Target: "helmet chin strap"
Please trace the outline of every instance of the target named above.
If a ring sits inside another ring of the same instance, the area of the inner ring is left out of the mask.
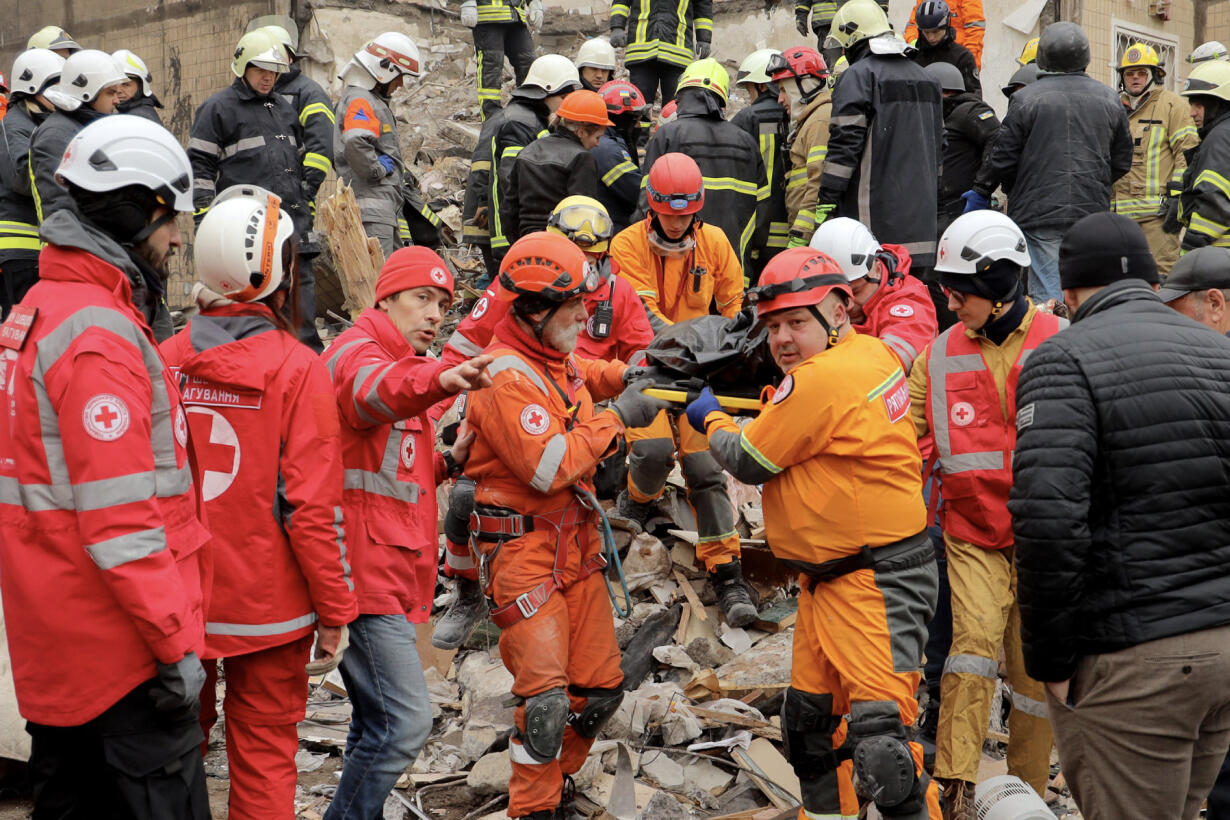
[[[143,242],[164,225],[173,220],[175,215],[173,211],[168,211],[167,213],[147,225],[124,244],[135,247]]]
[[[807,309],[824,329],[827,335],[827,342],[826,349],[835,345],[839,340],[839,328],[830,325],[820,312],[817,305],[808,305]]]

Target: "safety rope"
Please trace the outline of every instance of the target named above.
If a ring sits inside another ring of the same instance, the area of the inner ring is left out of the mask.
[[[611,601],[614,613],[621,618],[631,617],[632,610],[631,595],[626,580],[610,524],[605,512],[592,492],[578,484],[572,487],[584,506],[596,512],[599,518],[603,549],[609,566],[615,568],[622,590],[625,605],[621,608],[608,573],[604,571],[602,575]]]

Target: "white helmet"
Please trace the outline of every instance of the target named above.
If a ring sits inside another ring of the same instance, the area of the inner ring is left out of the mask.
[[[615,71],[617,65],[615,49],[606,38],[596,37],[585,41],[579,48],[574,64],[577,68],[590,67]]]
[[[11,74],[12,92],[33,96],[41,93],[50,85],[58,83],[65,59],[52,51],[40,48],[27,50],[18,54],[14,61]]]
[[[1225,45],[1218,41],[1208,41],[1196,47],[1188,58],[1189,63],[1196,64],[1212,60],[1230,61],[1230,53]]]
[[[196,231],[193,248],[196,277],[210,290],[239,302],[257,301],[273,293],[289,273],[283,266],[283,246],[294,234],[294,225],[290,216],[280,208],[280,198],[256,185],[235,185],[226,189],[214,199]]]
[[[167,205],[177,211],[192,212],[192,169],[188,157],[176,138],[165,128],[149,120],[132,115],[116,114],[98,119],[79,131],[69,143],[56,173],[57,181],[70,182],[88,191],[106,192],[132,185],[139,185],[152,191]]]
[[[1015,775],[1000,775],[986,780],[978,784],[975,793],[975,810],[980,820],[1047,820],[1054,815],[1034,790]]]
[[[370,41],[354,55],[353,60],[359,64],[379,83],[388,83],[403,75],[418,77],[421,73],[419,49],[412,39],[406,35],[398,32],[385,32]]]
[[[582,88],[576,64],[559,54],[548,54],[534,59],[520,87],[531,86],[542,90],[545,96],[551,96]]]
[[[79,103],[88,103],[94,100],[102,90],[125,82],[127,78],[110,54],[95,49],[84,49],[76,52],[66,59],[62,68],[58,90],[62,95]]]
[[[233,74],[237,77],[243,77],[249,65],[280,74],[289,70],[289,57],[281,41],[266,29],[257,29],[243,35],[238,42],[231,66]]]
[[[833,258],[841,268],[848,281],[852,282],[869,274],[873,269],[877,254],[881,249],[880,243],[866,226],[852,218],[842,217],[827,220],[816,230],[809,244],[812,249],[817,250]]]
[[[736,76],[735,84],[748,83],[755,83],[768,84],[773,82],[767,71],[769,64],[773,57],[783,53],[776,49],[767,48],[755,51],[748,55],[739,66]]]
[[[984,271],[995,261],[1008,260],[1023,268],[1031,265],[1024,234],[1009,217],[997,211],[984,209],[963,214],[951,223],[939,240],[935,270],[943,273],[975,275]]]
[[[121,49],[114,52],[112,56],[121,71],[128,77],[137,79],[141,85],[143,95],[152,96],[151,84],[152,80],[152,75],[146,64],[138,55],[127,49]]]
[[[298,40],[298,27],[293,19],[285,15],[262,15],[251,20],[245,31],[249,32],[259,28],[268,28],[283,44],[294,57],[297,53],[299,45]]]

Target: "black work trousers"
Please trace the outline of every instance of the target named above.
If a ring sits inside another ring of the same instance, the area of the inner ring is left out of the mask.
[[[136,688],[92,721],[79,726],[57,727],[26,723],[33,742],[29,766],[34,798],[33,820],[207,820],[211,817],[200,748],[204,737],[195,711],[186,707],[170,712],[158,712],[148,694],[156,680],[149,680]]]
[[[661,91],[661,106],[674,99],[678,82],[683,71],[682,66],[658,60],[645,61],[627,64],[629,75],[629,81],[641,91],[648,105],[652,106],[659,87]]]
[[[38,256],[0,260],[0,321],[7,317],[12,307],[21,301],[25,294],[38,280]]]
[[[520,22],[481,23],[474,27],[473,35],[478,64],[478,95],[483,120],[502,107],[501,92],[504,62],[506,57],[512,66],[517,86],[523,82],[534,59],[534,43],[527,26]]]

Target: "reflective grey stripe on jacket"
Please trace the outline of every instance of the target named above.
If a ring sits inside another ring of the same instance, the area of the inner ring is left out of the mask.
[[[531,488],[544,493],[548,492],[567,453],[567,440],[565,435],[556,433],[545,445],[530,483]],[[551,396],[542,375],[520,357],[507,354],[495,358],[486,370],[492,377],[501,372],[509,370],[514,371],[528,378],[547,398]]]
[[[205,630],[208,635],[251,637],[261,637],[279,635],[291,632],[309,626],[317,621],[317,615],[315,611],[280,623],[265,624],[240,624],[216,622],[207,622]]]

